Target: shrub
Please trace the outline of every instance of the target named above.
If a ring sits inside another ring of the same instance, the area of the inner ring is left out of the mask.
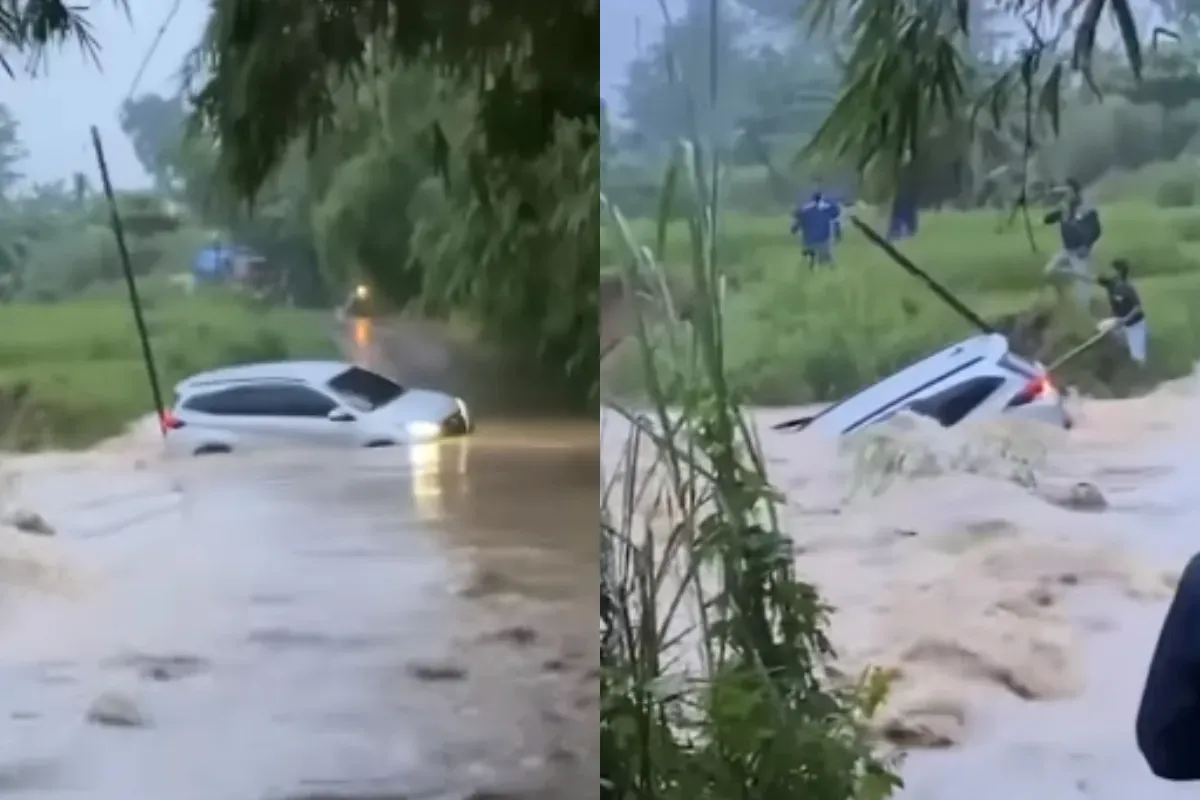
[[[1197,184],[1195,180],[1190,178],[1176,178],[1164,182],[1158,188],[1155,194],[1155,204],[1162,208],[1178,208],[1195,206],[1197,198]]]
[[[1200,216],[1188,216],[1173,220],[1172,225],[1172,230],[1175,236],[1180,242],[1189,243],[1193,243],[1200,242]]]

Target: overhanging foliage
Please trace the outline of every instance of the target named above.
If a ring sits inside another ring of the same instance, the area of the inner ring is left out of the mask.
[[[599,117],[599,0],[506,0],[502,3],[426,0],[211,0],[212,15],[200,52],[205,81],[197,95],[197,115],[221,140],[222,170],[239,193],[251,198],[284,158],[292,141],[306,136],[311,144],[336,121],[335,95],[341,85],[370,78],[396,62],[433,64],[446,75],[475,86],[480,99],[478,116],[491,156],[535,157],[553,141],[556,118],[595,124]]]

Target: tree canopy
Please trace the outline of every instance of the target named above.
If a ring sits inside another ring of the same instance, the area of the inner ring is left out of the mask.
[[[477,114],[490,155],[531,158],[554,142],[556,120],[583,121],[594,130],[599,119],[599,0],[509,0],[499,3],[422,0],[211,0],[212,15],[199,55],[203,82],[196,99],[199,116],[221,142],[221,168],[237,191],[251,197],[282,162],[295,139],[307,136],[311,144],[335,124],[338,90],[345,82],[364,83],[396,63],[434,65],[445,75],[478,91]]]

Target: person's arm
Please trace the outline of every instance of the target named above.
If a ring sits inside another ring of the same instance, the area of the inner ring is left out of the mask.
[[[790,228],[790,232],[793,236],[800,230],[802,219],[802,209],[798,208],[793,210],[792,215],[792,222]]]
[[[1063,213],[1061,209],[1055,209],[1046,214],[1043,220],[1044,224],[1050,225],[1060,223],[1063,217]]]
[[[1200,643],[1200,555],[1193,557],[1185,569],[1164,621],[1149,668],[1136,722],[1137,744],[1151,771],[1158,777],[1173,781],[1200,781]]]
[[[1144,314],[1140,300],[1140,296],[1132,285],[1128,285],[1126,288],[1129,294],[1130,299],[1133,304],[1133,309],[1126,316],[1126,318],[1135,317],[1139,314]]]

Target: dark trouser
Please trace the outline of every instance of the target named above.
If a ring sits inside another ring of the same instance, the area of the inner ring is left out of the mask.
[[[811,243],[804,244],[803,251],[806,263],[810,269],[815,269],[819,266],[824,267],[829,267],[833,265],[831,247],[829,242],[815,244]]]

